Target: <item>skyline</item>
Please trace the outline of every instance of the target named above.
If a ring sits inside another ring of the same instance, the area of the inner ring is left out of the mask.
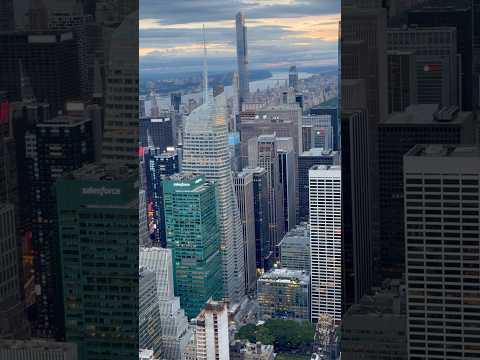
[[[319,2],[312,0],[237,0],[234,5],[227,8],[219,0],[207,1],[195,1],[189,0],[163,6],[164,1],[143,0],[140,5],[139,44],[140,72],[153,71],[165,73],[190,72],[201,71],[203,54],[202,27],[206,27],[209,69],[213,72],[236,71],[236,49],[235,16],[238,11],[242,11],[246,18],[246,25],[248,29],[249,63],[250,69],[272,69],[294,65],[300,67],[330,65],[338,65],[338,25],[340,18],[340,12],[338,1],[328,0]],[[310,16],[314,13],[320,15]]]

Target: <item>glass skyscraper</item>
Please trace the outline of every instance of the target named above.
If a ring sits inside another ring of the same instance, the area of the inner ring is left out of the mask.
[[[175,295],[180,297],[181,305],[189,318],[193,318],[199,313],[210,298],[218,298],[222,296],[220,242],[218,225],[216,187],[213,183],[207,182],[204,177],[190,175],[185,173],[170,177],[163,182],[167,247],[172,249],[173,258]]]

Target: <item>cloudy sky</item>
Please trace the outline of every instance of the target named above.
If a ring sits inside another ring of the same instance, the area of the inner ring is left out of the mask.
[[[301,71],[302,66],[332,65],[337,63],[338,22],[340,18],[340,0],[140,0],[140,61],[142,70],[154,70],[168,73],[200,70],[202,62],[202,24],[207,28],[208,57],[209,69],[213,71],[233,70],[236,66],[235,33],[235,15],[239,10],[243,11],[246,17],[250,67],[269,69],[297,64]]]

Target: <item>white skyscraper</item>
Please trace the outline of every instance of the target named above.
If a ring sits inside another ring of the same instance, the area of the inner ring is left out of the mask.
[[[140,247],[139,266],[142,268],[147,269],[155,274],[156,280],[156,287],[160,316],[161,338],[161,349],[162,359],[175,360],[180,358],[187,344],[191,337],[191,332],[188,326],[188,320],[183,309],[180,308],[180,299],[174,296],[173,267],[171,250],[158,247]]]
[[[341,166],[318,165],[313,167],[309,171],[309,212],[310,216],[311,282],[311,322],[317,322],[321,314],[330,315],[337,323],[341,320],[342,308],[342,297],[341,232]]]
[[[218,192],[219,228],[220,232],[222,260],[224,299],[233,303],[238,303],[245,292],[244,279],[244,267],[242,226],[236,196],[234,190],[228,139],[228,130],[226,120],[226,105],[225,96],[223,92],[215,97],[207,88],[207,75],[206,64],[204,64],[204,88],[204,103],[190,114],[185,123],[183,143],[183,154],[182,171],[187,172],[201,174],[208,180],[216,183]]]
[[[192,323],[195,328],[195,344],[196,360],[229,360],[229,338],[228,317],[228,313],[226,304],[221,302],[209,301],[203,310],[196,318],[192,319]]]
[[[480,213],[480,149],[475,146],[416,145],[404,157],[403,167],[404,175],[405,232],[407,303],[408,359],[473,359],[478,357],[480,338],[479,298],[480,250]]]

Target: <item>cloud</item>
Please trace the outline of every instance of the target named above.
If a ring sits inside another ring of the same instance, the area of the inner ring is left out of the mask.
[[[336,64],[337,57],[338,26],[340,6],[340,0],[187,0],[178,1],[149,0],[140,0],[140,43],[141,69],[152,69],[168,71],[172,68],[178,71],[198,71],[202,66],[202,28],[205,23],[207,34],[209,67],[215,71],[233,70],[235,66],[235,14],[241,9],[246,17],[250,68],[264,68],[289,64]]]

